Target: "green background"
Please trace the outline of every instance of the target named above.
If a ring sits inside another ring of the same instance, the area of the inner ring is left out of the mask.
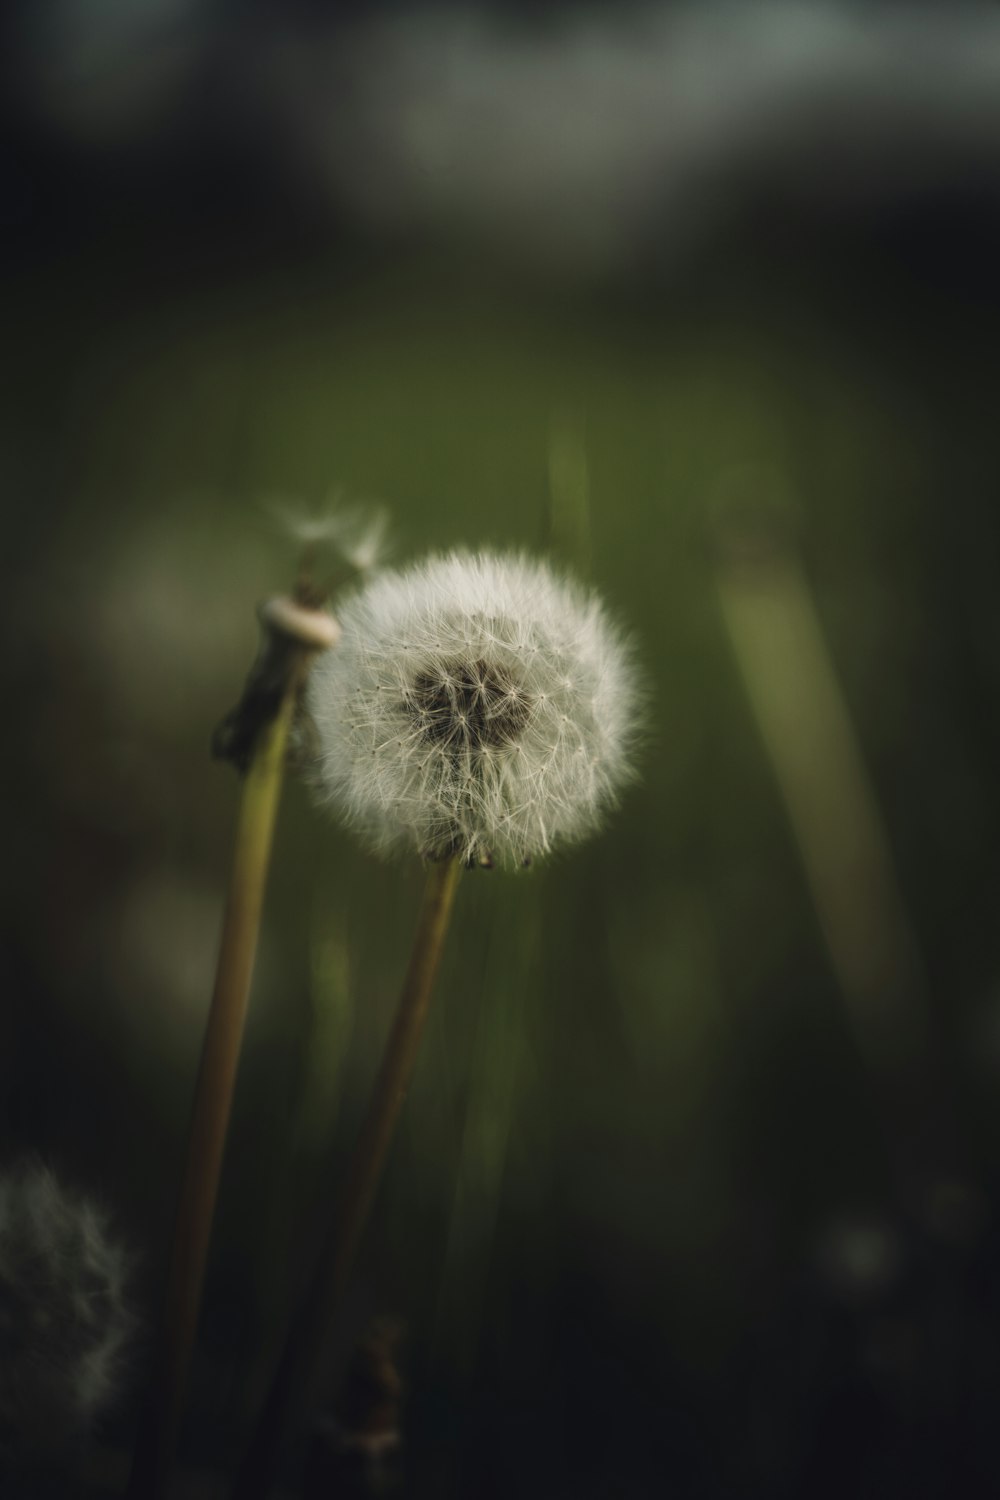
[[[210,731],[236,700],[256,649],[255,604],[292,583],[298,550],[268,507],[276,499],[321,513],[339,497],[389,508],[393,562],[456,545],[542,551],[591,580],[634,639],[649,693],[639,775],[603,834],[524,873],[465,876],[422,1054],[330,1361],[334,1374],[372,1315],[402,1323],[408,1493],[436,1495],[823,1493],[824,1474],[853,1484],[850,1450],[874,1483],[902,1483],[923,1460],[908,1434],[949,1418],[938,1388],[953,1377],[984,1388],[992,1357],[970,1330],[992,1326],[993,1186],[998,1160],[997,830],[995,368],[996,303],[884,248],[814,244],[800,267],[736,237],[703,262],[605,285],[529,274],[447,246],[277,255],[246,265],[232,242],[217,256],[93,245],[21,267],[4,290],[6,527],[6,995],[0,1026],[5,1151],[37,1151],[106,1206],[134,1256],[133,1294],[144,1324],[106,1444],[126,1450],[149,1354],[228,868],[239,778],[209,756]],[[184,1441],[186,1461],[232,1464],[341,1179],[406,960],[422,883],[417,859],[378,863],[322,813],[293,775],[284,793]],[[902,1085],[867,1054],[867,1021],[843,992],[720,598],[727,584],[760,599],[785,563],[803,580],[887,839],[920,979],[889,1028],[918,1083]],[[973,1467],[981,1456],[961,1417],[955,1441]]]

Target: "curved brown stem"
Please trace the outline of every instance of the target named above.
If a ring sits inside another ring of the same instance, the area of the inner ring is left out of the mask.
[[[128,1490],[129,1500],[155,1500],[160,1495],[173,1457],[200,1308],[203,1282],[250,989],[273,834],[282,783],[290,725],[310,652],[298,647],[290,650],[284,684],[273,718],[259,727],[243,788],[237,826],[230,883],[212,999],[199,1065],[184,1173],[175,1222],[173,1246],[152,1392],[140,1428]]]
[[[323,1248],[315,1276],[293,1323],[275,1376],[233,1491],[233,1500],[262,1500],[271,1485],[278,1450],[292,1406],[307,1392],[341,1302],[353,1261],[381,1176],[394,1128],[412,1076],[447,929],[461,866],[451,859],[429,865],[423,905],[397,1010],[356,1147],[339,1210]]]

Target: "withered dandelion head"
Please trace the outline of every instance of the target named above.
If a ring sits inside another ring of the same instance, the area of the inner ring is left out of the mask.
[[[456,856],[469,863],[519,864],[595,830],[630,774],[639,696],[631,653],[596,597],[538,562],[515,556],[456,553],[378,576],[337,611],[343,633],[340,645],[317,660],[309,684],[309,708],[318,732],[317,782],[324,799],[380,853],[406,845],[431,858]]]

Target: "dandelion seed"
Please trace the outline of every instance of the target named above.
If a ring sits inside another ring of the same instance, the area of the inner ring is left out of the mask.
[[[317,784],[323,798],[380,853],[405,845],[437,858],[455,855],[470,864],[497,862],[518,867],[557,844],[579,840],[596,829],[630,774],[637,719],[638,685],[630,651],[596,599],[578,585],[559,579],[543,564],[518,557],[457,553],[378,577],[337,611],[344,632],[338,649],[319,660],[309,682],[308,701],[318,732]],[[371,744],[385,747],[373,768]],[[590,751],[585,771],[578,754],[584,745]]]

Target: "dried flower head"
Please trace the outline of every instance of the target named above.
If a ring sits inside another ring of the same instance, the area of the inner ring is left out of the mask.
[[[344,632],[339,647],[319,658],[310,680],[309,705],[318,735],[317,783],[324,798],[380,852],[408,844],[429,857],[457,856],[471,863],[524,863],[559,842],[581,839],[596,828],[628,774],[636,724],[637,686],[630,653],[596,598],[537,562],[517,557],[457,553],[377,577],[337,611]]]
[[[109,1238],[104,1218],[92,1202],[65,1191],[50,1170],[36,1163],[23,1166],[0,1179],[0,1456],[15,1460],[66,1441],[86,1431],[116,1393],[121,1353],[133,1329],[124,1294],[126,1264],[122,1250]]]

